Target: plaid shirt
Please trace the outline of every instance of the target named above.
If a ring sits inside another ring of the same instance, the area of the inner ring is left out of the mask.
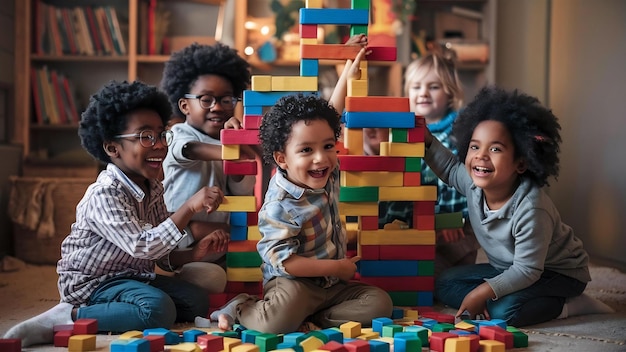
[[[339,167],[333,171],[324,189],[306,189],[291,183],[281,171],[277,171],[270,181],[263,206],[259,212],[258,224],[262,237],[256,246],[263,261],[262,268],[264,279],[264,284],[274,277],[280,276],[294,278],[285,271],[283,262],[293,254],[305,257],[324,259],[341,259],[345,257],[346,249],[346,233],[338,212]],[[316,282],[322,287],[328,287],[340,282],[337,277],[319,277]]]
[[[169,217],[163,199],[163,188],[159,180],[150,180],[150,192],[149,197],[119,169],[113,164],[108,164],[107,169],[101,172],[97,179],[86,191],[76,210],[76,221],[71,227],[71,232],[64,240],[61,246],[61,258],[56,266],[59,277],[58,286],[62,301],[78,306],[86,303],[94,290],[104,281],[114,277],[128,277],[147,281],[155,278],[154,261],[170,252],[184,236]]]

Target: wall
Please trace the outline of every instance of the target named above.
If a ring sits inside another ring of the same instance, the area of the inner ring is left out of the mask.
[[[516,87],[538,97],[551,108],[560,119],[562,130],[561,172],[558,179],[548,190],[558,208],[564,221],[572,226],[595,262],[604,262],[626,270],[624,251],[626,247],[626,219],[623,215],[626,208],[626,183],[619,177],[626,173],[626,125],[624,107],[626,72],[626,2],[619,0],[528,0],[524,1],[500,0],[498,4],[498,67],[495,82],[506,87]]]

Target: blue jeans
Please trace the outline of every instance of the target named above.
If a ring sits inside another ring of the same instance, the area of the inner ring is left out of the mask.
[[[577,296],[583,292],[587,284],[575,279],[546,269],[537,282],[526,288],[509,294],[494,300],[488,300],[487,308],[492,319],[501,319],[506,321],[509,326],[521,327],[536,324],[554,319],[561,313],[566,298]],[[458,309],[466,295],[476,287],[485,282],[484,279],[495,277],[502,272],[489,264],[476,264],[454,267],[446,270],[436,279],[434,296],[437,300],[444,304]]]
[[[104,282],[93,292],[86,306],[78,308],[77,319],[89,318],[98,320],[98,330],[102,332],[124,332],[132,330],[141,330],[160,327],[169,328],[176,322],[185,322],[194,321],[196,316],[207,317],[209,308],[209,301],[208,294],[202,289],[190,283],[169,276],[156,275],[156,278],[148,283],[127,278],[112,279]]]

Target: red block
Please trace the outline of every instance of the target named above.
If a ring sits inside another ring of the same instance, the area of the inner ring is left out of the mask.
[[[363,245],[361,246],[360,247],[360,254],[362,259],[365,260],[380,260],[380,247],[382,246],[376,245]]]
[[[350,352],[369,352],[370,350],[369,344],[368,341],[355,339],[344,344],[344,347]]]
[[[228,295],[225,293],[211,293],[213,294],[209,294],[209,300],[211,307],[214,307],[219,308],[225,305],[228,301]]]
[[[205,352],[219,352],[224,350],[223,337],[215,335],[208,334],[206,335],[202,335],[198,336],[196,344]]]
[[[378,216],[362,216],[360,217],[361,221],[361,230],[367,230],[365,231],[372,230],[378,230]]]
[[[379,254],[379,260],[434,260],[435,256],[435,245],[386,245],[380,247]]]
[[[55,347],[68,347],[70,338],[73,334],[71,330],[64,330],[57,332],[54,336],[54,341],[53,343]]]
[[[97,334],[98,330],[97,319],[77,319],[74,323],[74,327],[73,329],[74,335]]]
[[[361,282],[367,283],[371,285],[376,286],[386,291],[430,291],[434,290],[434,277],[430,276],[393,277],[371,277],[361,276]],[[454,316],[452,320],[454,323]]]
[[[161,335],[148,335],[143,337],[143,339],[148,340],[150,345],[150,352],[160,352],[165,350],[165,336]]]
[[[300,37],[303,38],[317,38],[317,27],[319,27],[315,24],[300,24]]]
[[[233,129],[222,129],[220,132],[220,140],[223,145],[258,145],[260,144],[258,135],[259,131],[257,130],[251,130],[241,129],[237,130]]]
[[[370,112],[374,111],[379,112],[403,112],[410,111],[409,99],[405,97],[368,96],[364,97],[346,97],[345,104],[345,111],[354,112]]]
[[[481,339],[485,339],[494,340],[501,342],[505,344],[505,349],[510,349],[514,347],[514,337],[512,333],[505,330],[498,326],[481,326],[479,330],[479,335]]]
[[[243,292],[249,294],[258,295],[262,294],[263,290],[262,286],[262,282],[243,282],[227,281],[225,291],[227,294],[227,299],[229,300],[233,298],[238,294]]]
[[[445,332],[433,332],[429,338],[429,346],[431,351],[440,352],[444,352],[445,348],[445,341],[447,338],[451,338],[458,337],[458,335],[453,334]]]
[[[223,168],[224,174],[229,175],[257,175],[257,164],[256,160],[252,159],[253,160],[223,160]]]
[[[21,346],[21,339],[0,339],[0,351],[7,352],[20,352],[22,351]]]
[[[247,222],[248,226],[253,226],[258,224],[258,212],[248,212],[247,215]]]
[[[414,227],[419,230],[434,230],[435,228],[435,216],[433,215],[416,215],[419,213],[415,212],[414,211],[414,215],[413,220],[415,225]]]
[[[403,185],[408,187],[411,186],[421,186],[421,173],[419,172],[404,172],[403,177]]]
[[[435,201],[417,201],[413,203],[414,213],[417,213],[421,215],[434,215],[435,203]]]
[[[348,150],[343,144],[343,142],[338,141],[337,143],[336,141],[335,148],[337,149],[338,153],[339,156],[346,155],[350,152]]]
[[[368,61],[397,61],[397,52],[396,47],[386,47],[368,46],[367,48],[370,53],[365,56]]]
[[[247,114],[243,116],[243,123],[242,125],[244,129],[249,130],[258,130],[260,127],[261,122],[262,118],[262,115],[251,115]]]
[[[320,350],[334,352],[348,352],[348,350],[344,345],[332,340],[327,343],[323,345],[318,348]]]
[[[228,243],[228,252],[252,252],[257,251],[256,244],[257,246],[258,241],[254,240],[243,240],[239,241],[232,241]]]
[[[346,155],[339,155],[340,165],[340,171],[380,171],[403,172],[405,168],[405,157],[373,156]]]
[[[341,60],[354,59],[361,49],[361,47],[357,45],[331,44],[304,44],[300,45],[301,59],[337,59]]]
[[[433,319],[440,323],[447,323],[454,324],[455,320],[455,318],[453,315],[441,313],[433,311],[431,312],[419,312],[422,317]]]
[[[407,129],[407,142],[410,143],[419,143],[424,142],[425,136],[425,129],[426,127],[422,124],[421,126],[417,126],[417,119],[416,122],[416,127]],[[419,120],[423,120],[423,118],[418,118]]]

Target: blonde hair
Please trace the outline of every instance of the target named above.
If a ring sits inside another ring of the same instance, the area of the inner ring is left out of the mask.
[[[445,93],[451,97],[450,108],[456,111],[460,109],[463,104],[463,91],[454,61],[450,59],[445,58],[439,54],[435,53],[429,53],[417,60],[412,61],[406,68],[404,77],[405,83],[405,95],[408,96],[411,80],[420,72],[433,70],[441,82]]]

